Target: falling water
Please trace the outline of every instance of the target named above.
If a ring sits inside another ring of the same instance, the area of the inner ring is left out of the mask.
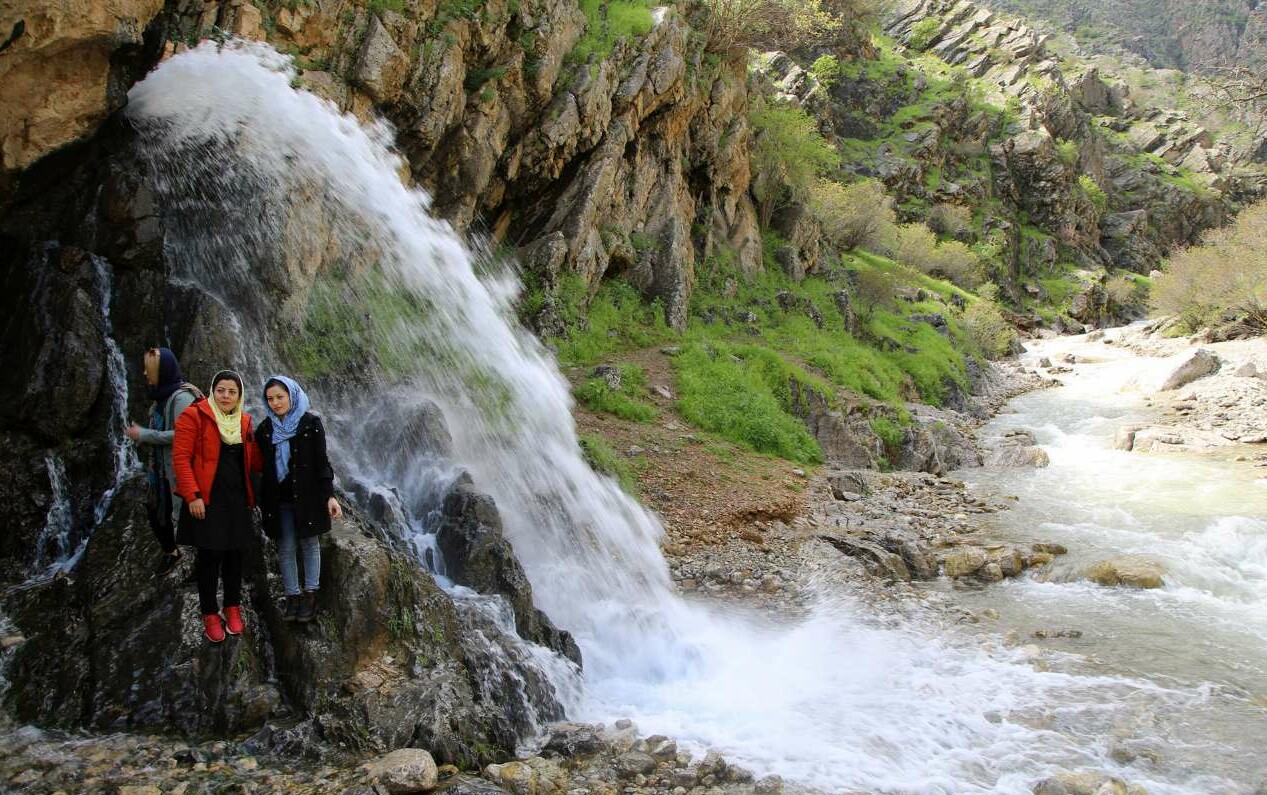
[[[132,91],[128,114],[140,130],[167,214],[168,254],[176,277],[198,286],[232,313],[240,365],[257,384],[273,366],[312,370],[316,406],[328,414],[342,469],[362,482],[360,492],[401,515],[411,532],[425,534],[427,512],[459,467],[497,500],[508,536],[534,587],[537,604],[577,638],[586,662],[583,692],[556,678],[555,688],[574,718],[634,717],[644,731],[669,733],[693,751],[713,744],[743,764],[830,792],[1027,792],[1036,779],[1060,768],[1088,766],[1121,773],[1101,738],[1129,700],[1160,707],[1187,696],[1142,681],[1037,671],[1015,651],[979,649],[973,640],[930,621],[898,630],[874,626],[851,600],[827,588],[811,618],[789,626],[749,615],[719,615],[676,598],[657,545],[663,531],[653,516],[585,463],[577,443],[567,384],[542,346],[511,319],[517,284],[503,272],[477,276],[470,253],[449,226],[428,215],[429,197],[400,181],[406,165],[391,151],[392,130],[381,122],[363,125],[312,94],[292,88],[289,60],[258,44],[205,45],[171,59]],[[1154,794],[1218,790],[1189,770],[1157,784]],[[453,438],[439,441],[419,418],[436,405]]]
[[[130,473],[135,472],[140,465],[135,448],[124,432],[127,421],[128,390],[125,359],[115,338],[111,316],[111,306],[113,298],[113,287],[109,262],[95,255],[92,259],[98,277],[105,344],[107,353],[105,386],[110,403],[110,416],[108,426],[108,434],[113,460],[113,475],[111,484],[103,493],[94,507],[94,527],[102,521],[109,509],[116,491]],[[71,567],[82,551],[82,547],[72,556]]]
[[[44,576],[60,567],[60,563],[66,559],[66,551],[70,548],[73,525],[73,520],[64,462],[51,452],[44,457],[50,489],[50,503],[44,525],[35,542],[35,555],[31,568]]]
[[[127,416],[127,388],[125,359],[114,335],[111,314],[113,291],[111,270],[107,261],[93,255],[92,260],[98,284],[103,337],[106,350],[104,396],[109,402],[107,434],[111,458],[110,482],[93,503],[91,520],[87,527],[77,528],[64,462],[60,456],[51,450],[45,455],[50,489],[50,505],[43,528],[36,540],[34,560],[31,565],[32,578],[36,580],[74,569],[93,532],[106,516],[118,487],[140,466],[135,449],[124,433]]]

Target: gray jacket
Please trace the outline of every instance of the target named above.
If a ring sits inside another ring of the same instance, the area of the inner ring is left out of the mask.
[[[185,385],[172,394],[165,403],[163,410],[163,423],[165,430],[160,431],[149,428],[142,428],[137,439],[138,443],[152,445],[161,447],[165,476],[169,486],[174,492],[175,482],[171,451],[174,435],[174,421],[186,409],[193,404],[198,396],[196,389],[189,385]]]

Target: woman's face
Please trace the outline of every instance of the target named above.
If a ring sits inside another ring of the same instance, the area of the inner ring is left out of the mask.
[[[218,408],[224,413],[230,413],[237,407],[241,394],[237,383],[229,379],[222,379],[215,384],[213,390],[213,398]]]
[[[291,405],[291,401],[289,393],[282,385],[275,384],[270,386],[266,390],[265,395],[267,403],[271,411],[276,415],[280,417],[284,416],[290,411]]]
[[[160,368],[160,356],[156,350],[152,350],[146,352],[143,358],[143,369],[145,381],[149,387],[156,387],[158,383]]]

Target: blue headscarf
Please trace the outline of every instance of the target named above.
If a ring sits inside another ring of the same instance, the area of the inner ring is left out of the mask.
[[[280,484],[289,473],[290,449],[290,440],[296,434],[301,419],[309,409],[310,403],[306,394],[296,381],[286,376],[274,375],[265,382],[264,388],[265,396],[269,387],[280,384],[289,392],[291,403],[290,409],[283,417],[269,411],[273,424],[272,440],[275,446],[277,479]],[[264,403],[267,407],[267,396]]]

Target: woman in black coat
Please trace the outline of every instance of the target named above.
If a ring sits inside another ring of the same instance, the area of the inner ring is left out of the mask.
[[[318,537],[331,529],[331,519],[341,517],[341,508],[334,494],[334,475],[327,453],[325,432],[320,418],[309,411],[309,400],[297,382],[285,376],[273,376],[265,383],[264,396],[270,414],[256,429],[255,435],[262,457],[263,470],[258,501],[266,534],[278,542],[282,578],[286,596],[285,620],[307,622],[314,618],[320,573],[320,547]],[[304,581],[301,592],[296,552],[301,553]]]

